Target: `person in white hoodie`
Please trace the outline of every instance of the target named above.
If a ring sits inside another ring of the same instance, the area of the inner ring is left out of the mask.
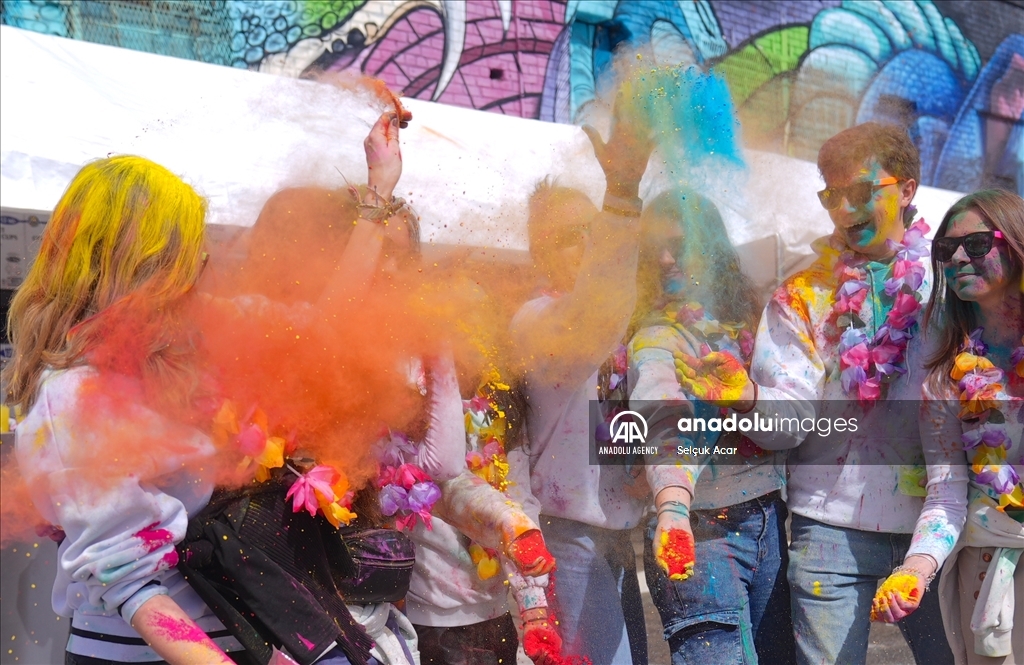
[[[763,449],[791,449],[788,459],[787,504],[792,515],[788,573],[798,664],[865,662],[871,609],[877,585],[895,569],[929,580],[949,538],[955,539],[963,520],[964,500],[946,479],[957,460],[955,451],[921,443],[916,404],[925,374],[918,326],[928,285],[922,258],[927,255],[926,224],[914,220],[913,201],[921,171],[918,151],[902,128],[868,122],[848,129],[827,140],[819,152],[818,165],[827,186],[818,196],[836,226],[833,234],[813,245],[820,256],[812,266],[788,278],[769,301],[758,328],[750,373],[722,354],[679,357],[680,379],[686,391],[772,424],[747,433]],[[918,664],[953,662],[941,633],[938,600],[933,593],[920,598],[920,608],[899,623]],[[936,526],[927,518],[940,511],[949,517]]]
[[[625,363],[622,341],[636,300],[636,275],[640,211],[639,188],[652,148],[642,124],[622,115],[625,109],[619,103],[608,145],[590,128],[586,128],[608,181],[602,211],[597,211],[586,196],[575,190],[542,183],[530,201],[529,236],[533,262],[549,281],[549,290],[524,304],[511,321],[511,337],[525,376],[525,392],[531,409],[527,421],[529,474],[532,492],[540,503],[540,525],[547,543],[558,564],[553,591],[554,609],[568,654],[588,656],[597,665],[646,662],[646,637],[634,553],[629,540],[630,530],[639,524],[646,509],[649,490],[642,478],[620,466],[590,466],[590,402],[598,400],[602,366],[619,348],[620,364],[610,372],[624,379]],[[604,372],[605,387],[609,387],[610,374]]]
[[[962,452],[955,480],[956,491],[969,497],[966,525],[959,539],[947,539],[936,561],[942,566],[942,554],[949,554],[938,587],[946,635],[958,665],[1004,665],[1024,663],[1024,566],[1019,562],[1024,546],[1024,443],[1022,439],[1024,385],[1024,199],[1010,192],[988,189],[964,197],[949,209],[933,240],[932,259],[936,277],[928,317],[935,322],[928,377],[923,386],[925,403],[921,413],[921,437]],[[897,615],[915,607],[896,595],[887,603]]]

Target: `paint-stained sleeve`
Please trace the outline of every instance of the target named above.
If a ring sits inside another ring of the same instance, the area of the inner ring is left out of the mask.
[[[670,487],[683,487],[694,497],[696,483],[704,466],[697,458],[676,455],[677,446],[686,442],[680,438],[676,423],[681,416],[693,414],[690,398],[682,389],[677,379],[672,350],[677,349],[693,355],[696,351],[692,342],[670,326],[650,326],[637,331],[627,348],[629,397],[631,408],[643,416],[648,425],[647,444],[659,447],[660,454],[647,456],[645,470],[648,483],[655,498],[661,490]]]
[[[178,563],[175,546],[185,535],[189,515],[183,502],[130,471],[119,475],[112,464],[109,476],[97,477],[97,466],[81,467],[73,461],[82,458],[82,449],[95,441],[94,433],[82,427],[81,408],[96,409],[95,405],[81,402],[81,373],[74,370],[43,384],[38,400],[17,435],[18,462],[33,490],[33,499],[42,514],[67,535],[58,552],[58,574],[53,597],[54,609],[63,615],[88,605],[106,612],[119,611],[129,625],[136,610],[151,597],[169,592],[162,582]],[[160,416],[137,405],[128,410],[102,414],[102,420],[127,441],[134,440],[145,446],[144,432],[151,434],[162,427]],[[188,491],[204,492],[198,485],[192,488],[186,483]],[[198,502],[205,503],[208,493]]]
[[[453,359],[450,355],[444,355],[432,361],[430,367],[432,376],[429,405],[429,426],[424,440],[417,448],[415,463],[428,473],[435,482],[439,483],[456,477],[466,469],[466,435],[462,401]]]
[[[962,423],[958,416],[958,405],[955,399],[941,399],[932,393],[926,385],[922,392],[923,398],[920,410],[919,425],[927,472],[926,495],[923,508],[917,520],[908,554],[926,554],[933,557],[940,568],[953,549],[966,521],[968,497],[968,466],[961,439]]]
[[[440,509],[437,513],[442,519],[482,546],[500,551],[504,549],[504,543],[509,543],[527,531],[539,528],[534,520],[530,519],[519,505],[467,469],[460,474],[440,484],[442,496]]]
[[[825,379],[825,365],[817,351],[809,313],[810,305],[802,297],[799,289],[790,282],[778,288],[766,307],[761,319],[756,337],[750,372],[751,379],[758,385],[758,398],[754,410],[767,420],[777,417],[802,419],[816,417],[816,403],[822,398]],[[766,450],[783,450],[793,448],[801,444],[808,434],[797,429],[791,432],[786,429],[767,432],[756,430],[746,435]]]

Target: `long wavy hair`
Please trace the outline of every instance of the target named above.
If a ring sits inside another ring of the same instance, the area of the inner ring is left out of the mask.
[[[660,194],[645,207],[641,218],[642,238],[637,277],[638,298],[627,335],[629,340],[668,299],[695,301],[705,306],[713,317],[722,322],[746,324],[751,333],[755,333],[761,311],[761,305],[750,280],[741,270],[738,256],[730,241],[720,213],[712,201],[691,191],[677,189]],[[683,293],[673,297],[664,293],[661,285],[659,255],[644,246],[643,238],[656,226],[667,221],[678,224],[683,238],[682,255],[676,257],[677,265],[688,281]]]
[[[2,374],[10,401],[28,410],[34,401],[42,371],[92,363],[91,354],[106,345],[98,361],[134,356],[134,369],[151,379],[146,385],[159,386],[187,401],[187,395],[197,383],[192,365],[193,344],[178,324],[177,310],[198,279],[205,228],[206,203],[194,189],[164,167],[137,156],[117,156],[89,163],[77,173],[58,203],[44,233],[37,259],[11,302],[7,326],[15,355]],[[126,341],[131,348],[113,348]]]
[[[932,257],[933,280],[930,301],[924,315],[924,327],[932,335],[937,335],[934,354],[926,360],[929,385],[936,389],[949,379],[950,370],[964,340],[977,326],[975,310],[971,303],[960,299],[945,279],[942,264]],[[945,236],[953,219],[972,210],[995,229],[1002,233],[1018,278],[1024,266],[1024,200],[1016,194],[1004,190],[990,189],[976,192],[960,199],[948,210],[935,234],[936,239]]]

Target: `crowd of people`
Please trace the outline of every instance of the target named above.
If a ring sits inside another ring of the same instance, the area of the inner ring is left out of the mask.
[[[657,137],[618,100],[608,140],[585,127],[607,180],[603,206],[550,178],[530,196],[528,234],[537,288],[486,340],[466,326],[413,352],[358,354],[358,371],[332,364],[331,331],[351,326],[379,290],[398,290],[420,266],[419,223],[413,208],[394,195],[402,170],[400,131],[413,117],[399,108],[382,114],[365,141],[368,183],[339,190],[299,187],[274,194],[248,234],[245,293],[214,293],[205,286],[204,200],[179,177],[142,157],[114,156],[88,164],[77,174],[53,212],[36,263],[12,302],[8,324],[15,355],[2,376],[10,399],[27,413],[17,428],[17,460],[35,506],[59,546],[53,610],[72,619],[66,664],[142,663],[515,664],[519,646],[536,665],[647,663],[647,636],[631,533],[644,530],[644,573],[674,663],[865,663],[872,620],[898,624],[918,664],[1024,664],[1024,488],[1021,484],[1024,366],[1024,199],[999,189],[971,193],[949,209],[931,239],[912,203],[921,177],[918,150],[902,128],[870,123],[844,130],[823,144],[817,162],[826,187],[817,194],[835,229],[815,244],[816,262],[781,283],[765,304],[745,275],[717,207],[703,192],[679,186],[644,202],[638,195]],[[323,374],[357,378],[323,389],[356,393],[388,414],[368,424],[333,418],[331,398],[319,396],[322,414],[283,421],[252,384],[280,382],[299,394],[318,369],[281,357],[267,375],[232,374],[215,360],[264,321],[278,322],[307,348],[323,344]],[[677,455],[679,413],[822,419],[858,415],[857,430],[708,432],[687,444],[711,443],[740,451],[730,463],[710,455]],[[625,464],[591,464],[596,427],[627,407],[643,416],[656,454],[636,455]],[[322,238],[322,255],[296,254],[300,238]],[[346,442],[353,432],[376,430],[371,446]],[[480,349],[471,363],[457,346]]]

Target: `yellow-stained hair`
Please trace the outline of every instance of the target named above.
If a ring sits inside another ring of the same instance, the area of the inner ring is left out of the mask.
[[[87,334],[71,334],[72,330],[113,305],[133,300],[133,316],[153,318],[165,316],[193,286],[198,276],[205,229],[206,202],[195,190],[166,168],[138,156],[116,156],[89,163],[78,172],[58,203],[44,233],[37,259],[11,302],[7,326],[15,354],[3,374],[10,402],[29,408],[34,400],[40,376],[45,367],[64,368],[81,362],[92,338]],[[153,339],[152,351],[156,356],[165,344]],[[146,363],[159,362],[159,358],[145,358]]]

